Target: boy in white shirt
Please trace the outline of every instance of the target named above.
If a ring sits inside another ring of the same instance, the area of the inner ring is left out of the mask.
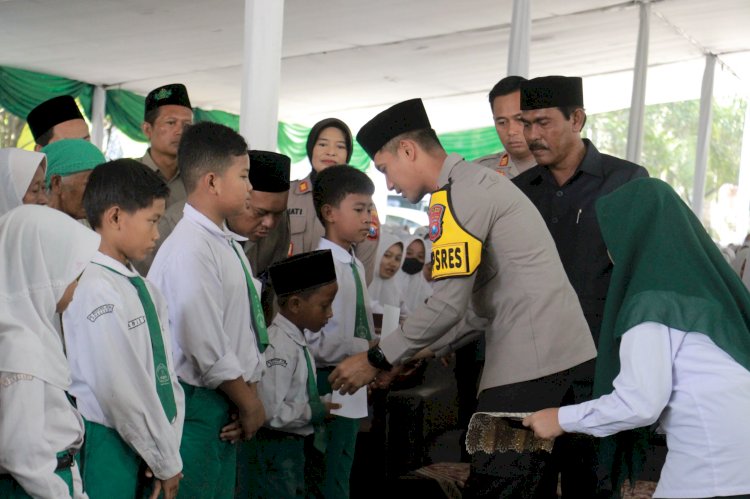
[[[221,430],[235,418],[245,439],[250,439],[263,423],[265,416],[256,386],[262,374],[262,351],[267,343],[266,328],[259,297],[260,282],[252,278],[252,271],[241,246],[246,239],[228,230],[225,220],[244,211],[252,189],[248,179],[249,161],[246,141],[229,127],[209,122],[201,122],[186,129],[182,136],[178,152],[178,160],[188,196],[183,217],[158,251],[148,276],[167,298],[172,331],[176,370],[186,394],[186,415],[181,448],[185,478],[181,486],[181,497],[233,498],[236,473],[236,433]]]
[[[278,300],[280,310],[269,327],[269,348],[264,352],[266,368],[260,383],[260,394],[267,412],[267,421],[249,444],[250,453],[247,489],[239,497],[254,497],[293,498],[305,496],[305,447],[312,448],[325,453],[324,419],[329,419],[330,409],[339,405],[320,400],[315,377],[315,363],[307,347],[304,330],[311,334],[318,332],[333,315],[331,306],[337,291],[336,274],[330,250],[325,250],[299,254],[271,266],[269,272]]]
[[[85,421],[85,442],[82,454],[82,475],[87,493],[92,499],[101,498],[135,497],[151,486],[142,469],[147,467],[157,493],[162,490],[165,498],[175,498],[181,477],[182,463],[179,450],[184,414],[184,395],[176,376],[172,359],[166,304],[160,293],[133,269],[131,261],[141,259],[152,251],[159,236],[156,225],[164,210],[169,188],[156,174],[135,160],[123,159],[99,165],[91,174],[83,200],[89,224],[102,237],[99,249],[80,278],[75,298],[63,316],[65,339],[73,382],[70,390]]]
[[[334,315],[318,334],[305,333],[308,343],[317,365],[317,379],[319,394],[324,395],[332,392],[328,378],[334,367],[342,360],[353,354],[366,351],[375,338],[364,266],[354,255],[353,246],[366,238],[370,228],[373,203],[374,184],[364,173],[348,166],[332,166],[318,173],[313,190],[313,197],[316,213],[325,228],[325,237],[321,239],[318,248],[331,250],[333,257],[339,291],[332,305]],[[312,496],[330,498],[349,498],[349,481],[360,419],[337,417],[326,424],[326,450],[324,463],[319,459],[308,459],[309,463],[318,466],[310,472],[313,477],[308,485]]]

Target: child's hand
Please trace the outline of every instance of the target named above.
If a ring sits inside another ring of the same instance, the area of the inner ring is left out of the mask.
[[[265,421],[265,411],[262,403],[259,398],[255,397],[248,410],[241,411],[239,414],[239,421],[243,431],[245,440],[250,440]]]
[[[523,426],[532,429],[538,438],[547,439],[551,439],[561,435],[565,432],[560,425],[558,419],[559,408],[549,408],[534,413],[524,418],[522,422]]]
[[[184,476],[182,472],[164,481],[154,477],[153,473],[148,467],[145,473],[148,478],[154,478],[154,487],[149,499],[157,499],[162,491],[164,499],[176,499],[179,487],[179,482]]]
[[[233,413],[231,416],[233,421],[227,425],[222,428],[220,434],[220,439],[223,441],[227,441],[233,444],[238,442],[243,436],[242,431],[242,427],[239,422],[237,414]]]
[[[331,414],[331,410],[340,409],[342,404],[323,401],[326,411],[325,421],[330,421],[337,417],[336,416],[336,415]]]

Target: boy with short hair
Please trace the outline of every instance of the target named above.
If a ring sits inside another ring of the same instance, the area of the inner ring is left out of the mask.
[[[305,333],[308,343],[317,365],[317,381],[320,394],[324,395],[332,392],[328,377],[338,363],[350,355],[366,351],[375,337],[363,264],[353,255],[353,246],[366,238],[370,229],[374,184],[364,173],[349,166],[332,166],[319,173],[315,182],[313,196],[316,213],[325,229],[325,237],[321,239],[317,249],[331,249],[339,290],[333,303],[333,316],[319,334]],[[326,451],[323,469],[313,470],[312,493],[327,498],[349,498],[349,480],[360,421],[352,418],[337,417],[326,424]]]
[[[305,341],[305,330],[309,334],[317,333],[333,315],[331,306],[337,291],[336,274],[330,249],[299,254],[270,266],[269,273],[277,296],[280,310],[269,327],[269,348],[264,352],[266,369],[260,382],[260,394],[267,412],[267,421],[249,444],[250,466],[248,483],[239,485],[244,489],[239,497],[254,497],[293,498],[305,496],[305,446],[312,447],[324,453],[325,438],[323,423],[331,408],[339,405],[320,400],[315,377],[315,363]]]
[[[256,386],[262,374],[262,351],[267,344],[266,327],[259,298],[260,284],[255,278],[240,244],[247,239],[230,231],[226,226],[226,219],[244,211],[252,188],[248,180],[249,162],[246,141],[229,127],[209,122],[202,122],[185,129],[178,149],[178,160],[188,196],[183,217],[158,251],[148,275],[165,296],[169,307],[169,317],[174,337],[176,370],[185,391],[186,415],[181,450],[185,468],[181,492],[186,497],[231,498],[234,494],[236,467],[236,434],[222,429],[236,418],[245,439],[249,439],[263,423],[265,416]]]
[[[63,316],[66,346],[73,380],[70,390],[85,421],[85,442],[81,457],[82,475],[86,491],[91,498],[133,498],[152,486],[146,483],[145,468],[154,479],[155,495],[160,489],[166,498],[175,498],[181,477],[182,463],[179,451],[184,415],[184,393],[178,382],[172,359],[166,302],[160,293],[133,269],[131,262],[142,258],[150,252],[159,236],[156,225],[164,210],[169,189],[157,175],[135,160],[124,159],[101,164],[91,173],[83,201],[90,226],[102,236],[99,249],[79,280],[75,298]]]

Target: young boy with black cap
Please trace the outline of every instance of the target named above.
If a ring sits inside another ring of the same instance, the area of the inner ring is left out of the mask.
[[[332,393],[328,377],[336,365],[349,355],[366,351],[375,337],[370,302],[363,265],[353,253],[354,245],[364,240],[369,232],[371,219],[373,184],[366,174],[349,166],[332,166],[318,173],[313,190],[313,198],[317,215],[325,229],[325,237],[320,240],[318,249],[329,249],[332,253],[339,291],[333,304],[333,316],[319,334],[307,334],[307,340],[318,366],[318,387],[321,394]],[[311,494],[327,498],[349,498],[349,480],[360,423],[358,418],[338,417],[325,424],[327,445],[324,463],[317,462],[324,467],[316,470],[310,484],[314,489]],[[351,404],[346,408],[366,413],[366,400],[362,400],[361,396],[343,403]]]
[[[173,363],[166,301],[156,288],[141,277],[132,267],[131,261],[153,250],[158,234],[156,224],[164,209],[168,188],[157,175],[135,160],[122,159],[100,165],[92,172],[84,197],[84,204],[90,225],[102,237],[99,249],[79,280],[76,295],[63,317],[67,350],[73,381],[70,390],[85,421],[86,436],[82,456],[82,474],[86,491],[91,499],[102,498],[135,497],[152,487],[144,473],[147,466],[154,478],[154,486],[167,498],[176,497],[183,464],[179,452],[184,416],[184,393],[178,382]]]
[[[251,450],[249,482],[240,485],[241,497],[297,498],[305,496],[306,491],[304,472],[306,457],[315,451],[314,459],[322,459],[318,452],[325,452],[324,418],[338,405],[320,400],[315,375],[315,362],[308,348],[304,333],[316,334],[333,315],[332,304],[338,289],[335,269],[330,250],[320,250],[294,256],[273,265],[269,271],[278,299],[280,310],[268,330],[269,345],[264,354],[266,367],[260,383],[260,394],[267,412],[265,425],[248,444]]]

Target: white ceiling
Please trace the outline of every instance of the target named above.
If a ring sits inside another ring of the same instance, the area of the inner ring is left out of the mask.
[[[330,114],[344,118],[356,129],[369,115],[395,102],[418,96],[425,98],[437,131],[467,127],[466,117],[478,127],[491,124],[485,94],[505,74],[512,0],[285,0],[279,119],[309,125]],[[143,94],[161,84],[179,81],[187,84],[192,102],[199,107],[239,112],[244,0],[0,0],[0,64],[66,76],[84,81],[127,89]],[[638,27],[638,6],[631,1],[603,0],[532,0],[531,76],[558,74],[590,76],[627,71],[633,68]],[[750,0],[664,0],[652,2],[649,63],[655,65],[699,59],[705,51],[720,54],[720,60],[747,85],[750,78]],[[660,82],[680,87],[685,81],[669,81],[670,72],[661,72]],[[700,89],[700,71],[692,85]],[[630,87],[619,91],[629,95]]]

